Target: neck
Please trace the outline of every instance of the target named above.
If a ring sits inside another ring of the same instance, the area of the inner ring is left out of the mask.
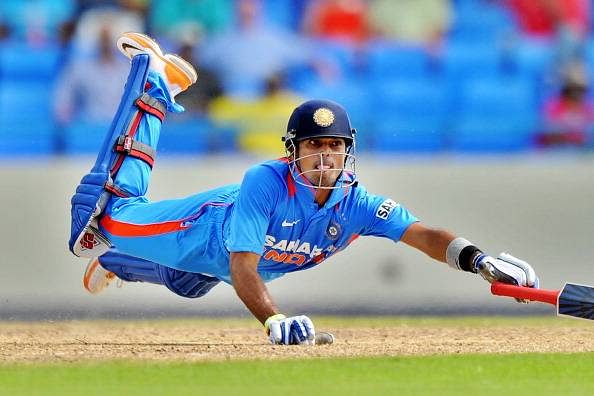
[[[329,198],[332,191],[331,189],[316,189],[315,197],[315,201],[318,205],[319,207],[323,207]]]

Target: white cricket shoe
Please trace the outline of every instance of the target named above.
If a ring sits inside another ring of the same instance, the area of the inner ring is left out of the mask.
[[[194,67],[188,62],[176,55],[172,54],[164,54],[158,44],[151,38],[143,34],[135,32],[127,32],[117,39],[117,47],[124,55],[130,59],[139,54],[144,53],[150,55],[150,69],[155,71],[161,75],[167,83],[167,87],[172,97],[184,91],[197,80],[197,73]]]
[[[112,272],[105,269],[101,266],[98,258],[92,258],[89,262],[86,268],[83,279],[83,284],[84,288],[92,294],[97,294],[104,290],[109,284],[117,278],[116,274]]]

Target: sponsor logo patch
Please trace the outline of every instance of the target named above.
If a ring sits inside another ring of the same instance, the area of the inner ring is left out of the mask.
[[[286,219],[281,223],[282,227],[291,227],[299,223],[300,219],[293,221],[287,221]]]
[[[378,208],[376,212],[376,217],[386,220],[391,212],[398,204],[392,200],[390,199],[386,199]]]
[[[93,233],[89,232],[85,232],[84,236],[83,237],[80,241],[80,245],[82,250],[90,250],[94,249],[98,244],[99,246],[99,241],[95,239],[95,235]]]

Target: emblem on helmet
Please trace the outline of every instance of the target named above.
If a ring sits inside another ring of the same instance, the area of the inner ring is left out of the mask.
[[[316,110],[313,115],[313,119],[316,124],[322,127],[327,127],[331,125],[334,121],[335,117],[333,112],[330,110],[326,108],[323,107]]]

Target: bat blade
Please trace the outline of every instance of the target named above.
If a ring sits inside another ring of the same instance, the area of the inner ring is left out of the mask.
[[[594,287],[570,283],[566,283],[559,296],[557,310],[558,308],[558,315],[594,320]]]

